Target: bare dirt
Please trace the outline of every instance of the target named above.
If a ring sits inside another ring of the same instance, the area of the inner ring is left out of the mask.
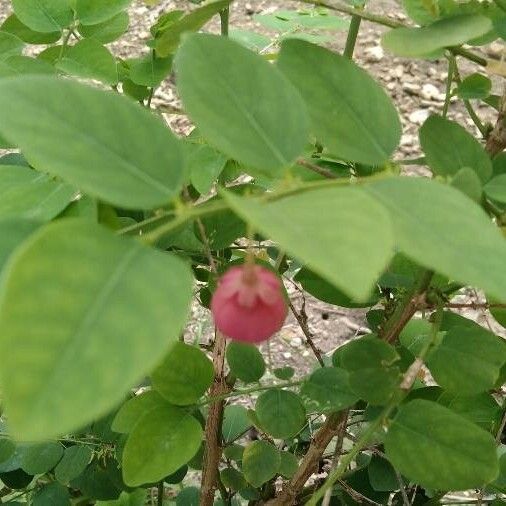
[[[418,129],[431,112],[440,112],[443,106],[447,65],[444,59],[438,62],[412,61],[395,57],[385,52],[380,45],[380,38],[385,28],[363,21],[355,50],[355,60],[373,75],[385,88],[396,104],[402,119],[403,136],[395,159],[415,158],[421,155],[417,135]],[[299,309],[305,299],[309,330],[313,333],[315,345],[326,354],[344,342],[365,332],[365,311],[345,309],[327,305],[295,289],[292,283],[286,282],[295,307]],[[281,332],[263,348],[271,370],[276,367],[293,366],[299,374],[309,371],[317,363],[296,320],[291,315]],[[145,43],[150,37],[149,28],[162,12],[177,8],[186,10],[191,4],[186,0],[164,0],[151,7],[138,0],[130,7],[131,25],[129,31],[117,42],[110,46],[115,55],[126,58],[138,55],[146,51]],[[237,28],[252,29],[274,37],[275,32],[269,32],[254,22],[253,15],[288,8],[309,8],[299,2],[284,0],[237,0],[232,7],[231,24]],[[212,334],[212,324],[208,311],[195,307],[187,334],[188,338],[206,341]],[[408,21],[401,7],[393,0],[370,0],[367,9],[378,14],[388,15],[398,20]],[[167,80],[155,95],[154,104],[179,105],[172,80]],[[450,116],[460,122],[479,137],[476,128],[460,103],[452,102],[450,109]],[[171,115],[167,119],[172,128],[183,136],[191,127],[187,119],[180,116]],[[484,311],[469,311],[465,314],[487,325],[493,325],[496,331],[500,329]],[[484,122],[495,120],[492,108],[477,106],[477,112]],[[337,34],[330,46],[336,50],[343,50],[346,35],[344,32]],[[502,46],[496,44],[482,49],[483,53],[497,57],[505,50]],[[0,23],[10,13],[10,0],[0,0]],[[463,62],[460,67],[462,75],[479,70],[476,66]],[[469,292],[463,295],[463,300],[476,300],[475,293]],[[218,31],[218,25],[216,21],[208,27],[213,31]],[[494,85],[499,93],[500,82],[496,81]],[[424,170],[416,167],[410,171]]]

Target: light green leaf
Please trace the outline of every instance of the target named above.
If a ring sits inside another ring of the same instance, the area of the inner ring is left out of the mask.
[[[43,60],[36,59],[29,57],[20,55],[16,55],[0,61],[0,77],[12,77],[27,74],[36,74],[51,75],[55,74],[55,68],[51,65]]]
[[[312,124],[312,130],[316,136],[331,152],[347,160],[369,164],[381,164],[387,160],[399,143],[401,132],[400,120],[391,100],[382,88],[368,74],[349,59],[321,47],[299,40],[290,40],[283,43],[277,65],[300,92],[308,107]]]
[[[506,203],[506,174],[500,174],[489,181],[484,187],[484,191],[488,198],[501,203]]]
[[[19,438],[36,439],[53,437],[75,429],[104,414],[114,407],[133,386],[147,374],[165,353],[171,341],[177,338],[185,321],[192,290],[192,277],[187,266],[178,259],[143,246],[137,241],[116,236],[99,226],[79,220],[67,219],[49,225],[35,234],[16,251],[3,278],[0,303],[0,323],[2,330],[0,349],[4,359],[0,370],[3,398],[13,433]]]
[[[260,50],[269,45],[272,40],[266,36],[253,31],[238,29],[231,29],[229,32],[229,37],[233,40],[243,45],[249,49],[256,50]]]
[[[82,25],[94,25],[105,22],[118,14],[129,6],[132,0],[76,0],[76,15]]]
[[[468,167],[474,170],[482,182],[486,182],[492,174],[492,162],[478,141],[461,126],[454,122],[439,116],[434,115],[428,118],[420,130],[420,140],[422,148],[426,156],[427,163],[435,174],[445,176],[455,176],[463,167]]]
[[[474,73],[464,78],[457,88],[457,93],[460,98],[465,99],[482,99],[487,97],[490,95],[492,84],[490,78],[478,73]]]
[[[126,484],[130,486],[137,486],[147,483],[153,483],[176,471],[196,454],[200,446],[202,438],[202,429],[198,421],[187,412],[179,408],[167,405],[155,409],[144,415],[135,426],[128,439],[123,452],[123,476]]]
[[[61,32],[63,28],[69,27],[74,18],[74,14],[69,0],[12,0],[12,5],[14,12],[20,21],[34,31],[46,33],[55,32]]]
[[[363,190],[356,188],[326,188],[288,197],[271,203],[259,203],[252,199],[240,198],[229,193],[223,195],[233,210],[256,229],[278,243],[280,247],[303,262],[311,269],[351,297],[360,300],[368,297],[375,281],[386,266],[393,253],[393,237],[390,220],[384,208],[372,199]]]
[[[8,32],[0,31],[0,61],[1,61],[14,55],[20,55],[24,46],[23,41],[16,36]]]
[[[158,392],[150,390],[137,395],[130,399],[123,404],[116,414],[111,426],[112,430],[119,433],[128,433],[132,431],[135,425],[142,416],[153,409],[168,404]]]
[[[16,36],[24,42],[30,44],[51,44],[56,42],[61,38],[61,33],[59,30],[54,32],[42,33],[31,29],[22,23],[15,14],[11,14],[3,23],[0,27],[0,31],[8,32]]]
[[[0,220],[0,272],[11,255],[19,245],[38,229],[40,225],[40,223],[28,220],[12,218],[14,219]]]
[[[349,381],[349,375],[347,371],[343,369],[334,367],[326,367],[315,370],[311,375],[303,384],[300,394],[305,403],[308,410],[320,412],[340,411],[356,403],[359,399],[356,393],[352,391]]]
[[[112,42],[116,40],[120,37],[127,31],[129,24],[129,16],[127,12],[121,12],[109,20],[108,20],[98,24],[90,25],[80,25],[78,28],[79,32],[83,37],[92,38],[101,43],[104,44]]]
[[[292,392],[275,388],[273,388],[261,394],[256,401],[255,408],[256,415],[263,429],[264,429],[275,438],[282,439],[293,437],[298,434],[306,423],[306,411],[299,396]]]
[[[103,501],[98,501],[96,506],[143,506],[146,504],[146,500],[147,490],[143,489],[138,489],[130,493],[122,492],[120,496],[117,500]]]
[[[231,0],[217,0],[209,3],[170,23],[161,27],[156,35],[156,51],[159,56],[165,57],[175,52],[181,38],[182,34],[188,31],[197,31],[201,28],[214,16],[227,7],[231,2]]]
[[[227,160],[226,156],[207,145],[197,144],[186,142],[184,145],[186,157],[186,170],[189,172],[191,184],[196,188],[199,193],[204,194],[210,191],[211,187],[225,167]]]
[[[37,221],[49,221],[66,208],[76,194],[76,190],[70,185],[53,180],[46,175],[21,166],[0,166],[0,219],[16,218]]]
[[[97,41],[93,39],[83,39],[72,46],[67,48],[62,59],[58,61],[56,67],[64,72],[68,74],[87,79],[95,79],[111,86],[117,84],[118,80],[118,73],[115,59],[109,51]]]
[[[227,348],[226,355],[227,361],[232,373],[241,380],[246,383],[252,383],[258,381],[265,374],[266,366],[262,355],[256,346],[237,342],[231,342]]]
[[[247,446],[244,451],[242,465],[243,463],[243,472],[246,479],[249,483],[255,487],[259,487],[272,478],[277,474],[279,469],[281,460],[280,453],[275,446],[265,441],[255,441]]]
[[[175,60],[178,90],[186,110],[199,129],[202,135],[211,144],[230,157],[258,169],[266,171],[286,167],[303,151],[308,138],[307,125],[307,114],[303,102],[295,89],[279,71],[261,57],[227,38],[203,34],[196,34],[186,37],[177,54]]]
[[[93,453],[90,447],[85,445],[77,445],[66,448],[62,458],[55,468],[55,476],[58,481],[65,484],[76,478],[81,474],[92,459]]]
[[[31,76],[0,80],[0,133],[19,146],[30,163],[39,170],[56,175],[86,192],[113,204],[127,208],[153,208],[167,203],[178,191],[183,179],[183,160],[179,143],[162,122],[124,97],[66,80],[47,77]]]
[[[156,58],[151,53],[146,56],[138,60],[130,66],[129,77],[135,84],[154,88],[158,86],[169,74],[172,68],[172,57],[164,58]]]
[[[487,17],[475,14],[467,14],[451,17],[446,17],[431,24],[420,28],[412,28],[404,27],[391,30],[381,37],[384,48],[399,56],[410,57],[430,57],[439,56],[445,47],[461,45],[471,39],[482,36],[492,29],[492,21]]]
[[[496,298],[506,300],[506,271],[501,260],[506,257],[506,241],[481,208],[457,190],[443,184],[423,178],[402,177],[390,179],[375,183],[366,188],[374,195],[389,209],[394,226],[396,239],[399,250],[407,256],[424,266],[435,270],[459,282],[480,287]]]
[[[411,480],[431,489],[440,490],[462,490],[481,487],[495,478],[498,473],[498,460],[492,435],[448,409],[426,400],[414,400],[402,406],[390,426],[385,439],[386,455],[398,471]]]
[[[227,443],[233,442],[250,428],[252,424],[248,416],[248,410],[242,406],[230,405],[225,407],[222,426],[222,433],[224,441]]]
[[[187,405],[195,403],[205,392],[210,386],[213,380],[213,367],[212,363],[202,351],[195,347],[181,342],[176,342],[171,347],[161,364],[156,368],[152,374],[153,387],[166,399],[173,404],[180,405]]]
[[[470,395],[479,393],[493,388],[499,376],[500,369],[506,361],[506,343],[499,337],[484,329],[468,328],[463,327],[452,327],[444,336],[441,342],[428,357],[427,364],[436,382],[446,390],[451,392]]]
[[[438,19],[439,15],[439,0],[403,0],[402,3],[405,10],[409,17],[419,25],[427,25]]]

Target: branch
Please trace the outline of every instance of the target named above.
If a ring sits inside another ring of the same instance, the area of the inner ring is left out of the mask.
[[[330,414],[326,421],[316,433],[298,469],[290,481],[284,484],[283,488],[277,497],[268,501],[264,506],[291,506],[297,503],[296,499],[303,489],[304,485],[312,474],[317,470],[319,461],[320,461],[325,450],[332,439],[346,429],[348,411],[338,413],[334,413]]]
[[[486,147],[486,151],[492,158],[501,152],[506,148],[506,86],[505,86],[496,123],[487,140]]]
[[[312,163],[302,158],[298,158],[296,162],[297,164],[306,168],[326,178],[331,179],[336,179],[337,177],[335,173],[330,170],[320,166]]]

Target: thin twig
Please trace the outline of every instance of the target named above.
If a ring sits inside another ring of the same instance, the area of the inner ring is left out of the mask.
[[[325,365],[321,353],[314,343],[313,338],[314,337],[308,326],[307,320],[307,316],[305,313],[305,301],[303,301],[303,305],[300,313],[299,314],[290,300],[288,303],[290,309],[297,321],[305,337],[307,342],[311,348],[315,356],[322,367],[326,366]]]
[[[381,506],[381,504],[376,502],[373,500],[365,496],[359,492],[355,490],[344,481],[340,479],[336,480],[341,486],[348,494],[357,504],[367,504],[373,506]],[[332,491],[330,488],[330,492],[332,495]],[[322,506],[324,506],[323,504],[322,502]]]
[[[304,167],[326,178],[331,179],[336,179],[337,177],[335,173],[330,170],[320,166],[312,163],[302,158],[298,158],[296,163],[299,165]]]
[[[486,145],[486,150],[492,158],[501,152],[506,148],[506,85],[505,85],[501,101],[501,105],[499,111],[497,120],[495,125],[488,137]]]

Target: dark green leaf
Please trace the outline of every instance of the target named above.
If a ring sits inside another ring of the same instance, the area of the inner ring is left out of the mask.
[[[480,487],[494,479],[498,473],[498,460],[495,448],[495,441],[491,434],[446,408],[432,402],[423,400],[413,400],[400,408],[388,431],[385,440],[385,446],[387,457],[399,471],[409,479],[431,489],[442,490],[461,490]]]
[[[380,164],[386,161],[398,145],[401,134],[400,120],[391,100],[381,87],[363,70],[350,60],[323,48],[300,40],[290,40],[283,43],[277,65],[288,77],[300,92],[308,107],[312,123],[312,129],[318,139],[333,153],[347,160],[371,164]]]
[[[492,84],[489,78],[479,73],[473,73],[465,78],[457,87],[457,93],[459,97],[465,100],[474,99],[483,99],[490,95]]]
[[[63,28],[68,27],[74,19],[74,14],[69,0],[12,0],[12,5],[14,12],[21,22],[33,30],[37,32],[49,33],[54,32],[61,32]]]
[[[495,201],[502,203],[506,203],[506,174],[501,174],[491,179],[486,185],[485,185],[483,189],[487,197]]]
[[[213,380],[213,367],[212,363],[202,351],[195,347],[181,342],[176,342],[172,346],[161,364],[156,368],[152,374],[152,380],[154,388],[165,398],[170,402],[177,405],[186,405],[195,403],[204,393],[209,387]]]
[[[137,486],[158,481],[177,470],[195,455],[200,446],[202,438],[202,429],[198,421],[182,409],[167,405],[156,408],[145,414],[134,427],[128,439],[123,452],[123,475],[126,483],[131,486]]]
[[[112,18],[128,7],[132,0],[76,0],[76,15],[82,25],[95,25],[99,23],[102,23]]]
[[[274,477],[278,472],[281,461],[280,453],[275,446],[265,441],[255,441],[245,448],[243,458],[243,470],[246,480],[255,487],[259,487]]]
[[[231,342],[227,348],[226,355],[227,361],[232,373],[241,380],[246,383],[252,383],[261,379],[265,372],[266,366],[262,355],[256,346],[237,342]]]
[[[500,369],[506,361],[506,344],[503,339],[484,329],[471,329],[464,327],[454,327],[444,334],[442,341],[428,357],[427,364],[433,376],[439,385],[450,392],[470,395],[479,393],[493,388],[499,376]]]
[[[289,452],[285,451],[280,451],[280,461],[279,474],[286,478],[290,478],[294,475],[298,468],[298,460],[295,455]]]
[[[248,485],[242,473],[233,468],[225,468],[220,472],[220,476],[224,486],[232,490],[237,491],[247,487]]]
[[[59,483],[53,482],[45,485],[34,494],[31,505],[36,506],[71,506],[69,491],[65,487]]]
[[[41,443],[29,446],[23,455],[21,468],[26,472],[33,475],[38,474],[43,474],[54,468],[62,458],[64,450],[63,446],[57,442],[49,442],[45,443]]]
[[[308,136],[306,110],[298,93],[286,78],[273,66],[259,56],[227,38],[201,34],[196,34],[187,37],[177,53],[176,68],[178,89],[186,110],[203,135],[211,144],[230,157],[255,168],[267,171],[287,167],[304,149]]]
[[[45,33],[38,32],[31,29],[20,21],[15,14],[11,14],[3,23],[0,27],[0,31],[8,32],[16,36],[24,42],[30,44],[51,44],[56,42],[60,39],[61,35],[60,31]]]
[[[445,176],[452,176],[465,166],[474,170],[480,178],[482,182],[486,182],[492,174],[492,162],[477,140],[461,126],[454,122],[439,116],[434,115],[428,118],[420,130],[420,140],[422,148],[425,153],[427,163],[435,174]]]
[[[80,25],[78,29],[80,34],[84,37],[93,39],[103,44],[107,44],[116,40],[127,31],[129,24],[129,15],[125,12],[121,12],[109,20],[108,20],[98,24],[90,25]]]
[[[374,454],[367,469],[370,483],[373,489],[377,491],[385,491],[385,492],[397,490],[399,489],[399,483],[394,469],[388,460]]]
[[[248,412],[246,408],[242,406],[230,405],[225,408],[224,413],[222,427],[222,433],[225,443],[229,443],[234,441],[248,430],[252,424],[248,416]]]
[[[199,193],[204,194],[210,191],[211,187],[223,170],[227,161],[227,157],[207,145],[190,143],[185,143],[186,163],[186,169],[189,174],[191,183]]]
[[[81,445],[77,445],[66,448],[62,458],[55,468],[55,476],[58,481],[65,484],[78,477],[85,469],[91,460],[93,453],[89,446]]]
[[[76,428],[107,412],[158,362],[172,340],[176,340],[185,321],[192,290],[192,278],[189,269],[181,260],[145,247],[137,241],[115,236],[104,229],[88,222],[68,219],[53,223],[34,235],[15,254],[4,277],[0,305],[1,336],[0,347],[4,360],[1,372],[2,392],[11,427],[17,437],[33,439],[56,436]]]
[[[302,429],[306,422],[306,412],[300,398],[295,393],[277,388],[273,388],[265,392],[258,397],[255,406],[255,411],[262,428],[264,429],[275,438],[282,439],[296,436]]]
[[[54,78],[33,76],[0,80],[0,132],[16,143],[33,166],[40,170],[59,176],[86,192],[119,206],[127,208],[143,208],[156,207],[167,203],[178,191],[183,179],[183,161],[179,143],[162,122],[127,99],[116,94],[91,88],[78,83]]]
[[[129,72],[129,77],[135,84],[153,88],[157,87],[169,74],[172,68],[172,57],[164,58],[157,58],[151,53],[146,56],[134,62],[131,66]]]

